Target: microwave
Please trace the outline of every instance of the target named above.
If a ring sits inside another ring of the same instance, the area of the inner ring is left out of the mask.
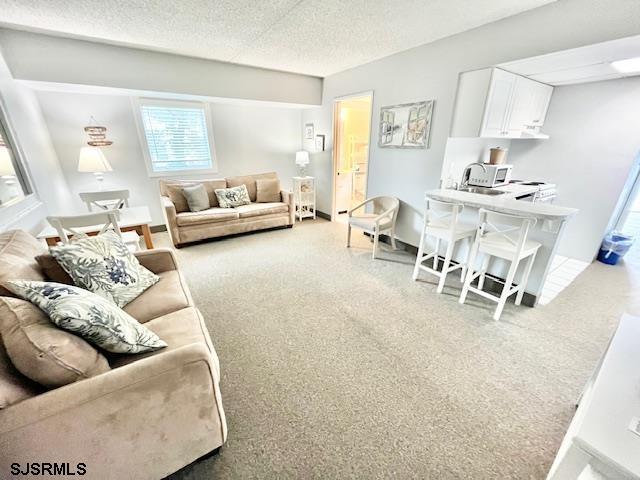
[[[508,184],[511,178],[512,165],[501,164],[499,165],[483,164],[486,170],[485,172],[481,167],[477,166],[472,168],[469,175],[468,185],[488,187],[490,188]]]

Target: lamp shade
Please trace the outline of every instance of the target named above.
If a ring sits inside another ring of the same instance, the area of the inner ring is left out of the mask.
[[[15,170],[11,158],[10,152],[6,146],[0,146],[0,176],[11,176],[15,175]]]
[[[310,163],[309,154],[307,151],[300,151],[296,152],[296,158],[295,163],[300,166],[303,167],[309,164]]]
[[[78,172],[91,173],[99,173],[112,171],[112,168],[100,148],[89,146],[87,147],[82,147],[80,151],[78,165]]]

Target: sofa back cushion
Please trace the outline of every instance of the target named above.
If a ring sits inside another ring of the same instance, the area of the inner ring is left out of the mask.
[[[0,234],[0,283],[4,281],[13,279],[42,281],[45,277],[34,257],[47,252],[46,247],[39,241],[28,233],[22,230],[12,230]],[[1,285],[0,285],[0,296],[15,296]]]
[[[277,173],[273,172],[259,174],[252,175],[229,177],[226,180],[228,187],[235,187],[244,184],[247,188],[251,202],[257,202],[257,192],[256,179],[278,179]]]
[[[26,301],[14,298],[0,297],[0,331],[5,349],[14,366],[25,376],[46,387],[55,388],[86,378],[110,371],[107,359],[92,346],[80,337],[55,326],[41,309]]]
[[[25,377],[15,368],[9,358],[2,341],[0,339],[0,410],[1,410],[11,405],[44,392],[46,389]]]
[[[198,184],[203,184],[208,194],[210,207],[219,207],[217,198],[215,194],[215,189],[226,188],[227,184],[226,179],[178,180],[168,179],[170,180],[160,180],[159,183],[161,195],[169,197],[174,204],[176,209],[176,213],[190,212],[188,203],[182,191],[183,187],[188,186],[194,186]]]

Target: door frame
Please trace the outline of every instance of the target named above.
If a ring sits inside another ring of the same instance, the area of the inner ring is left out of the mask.
[[[372,142],[374,102],[374,90],[369,90],[337,97],[334,97],[332,106],[333,140],[332,165],[332,184],[331,221],[336,221],[337,217],[336,204],[336,198],[337,170],[338,142],[339,138],[338,129],[338,104],[343,101],[356,98],[369,97],[371,102],[370,115],[370,125],[367,161],[366,186],[366,191],[368,194],[368,185]]]

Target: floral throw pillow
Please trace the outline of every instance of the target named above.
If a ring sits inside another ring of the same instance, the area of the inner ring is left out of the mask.
[[[100,296],[77,287],[51,282],[29,281],[7,281],[4,286],[18,296],[34,304],[46,313],[54,324],[77,335],[107,351],[117,353],[141,353],[155,350],[168,346],[157,335],[112,303]]]
[[[141,265],[133,254],[129,250],[118,234],[113,231],[108,231],[102,234],[91,237],[86,236],[80,237],[65,245],[50,247],[50,253],[60,265],[70,276],[76,285],[103,297],[122,307],[136,298],[145,290],[159,281],[159,277]]]
[[[216,189],[215,192],[219,204],[221,208],[230,208],[250,204],[251,202],[246,185],[243,184],[238,186],[224,189]]]

